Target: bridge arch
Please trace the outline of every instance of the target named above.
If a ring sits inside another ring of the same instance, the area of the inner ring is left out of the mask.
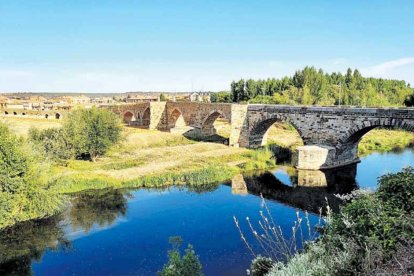
[[[351,128],[340,142],[337,148],[337,155],[340,156],[347,155],[346,159],[352,158],[357,159],[358,153],[358,146],[363,137],[369,132],[374,129],[379,128],[395,129],[399,129],[411,132],[414,132],[414,124],[407,123],[402,120],[391,119],[385,118],[387,119],[379,119],[372,121],[366,121],[361,125],[356,125]]]
[[[127,124],[131,124],[132,121],[135,121],[135,117],[132,111],[131,111],[128,110],[123,113],[123,122]]]
[[[221,118],[226,120],[229,121],[229,118],[226,117],[225,113],[219,110],[213,110],[206,116],[202,122],[201,127],[201,131],[203,135],[213,135],[217,133],[217,131],[214,125],[217,119]]]
[[[136,115],[136,120],[135,120],[137,124],[137,125],[141,126],[142,124],[142,117],[140,113],[138,111]]]
[[[4,114],[7,115],[9,114],[8,111],[5,111]]]
[[[263,146],[267,144],[267,135],[270,128],[276,123],[287,123],[293,126],[295,130],[296,130],[302,141],[304,140],[301,131],[289,117],[278,114],[272,114],[272,116],[266,117],[256,121],[251,125],[249,133],[249,139],[248,143],[250,148],[257,148]]]
[[[178,127],[185,127],[186,125],[186,123],[184,119],[183,114],[179,108],[174,108],[173,110],[168,117],[168,126],[170,129]]]
[[[61,118],[61,114],[59,113],[55,113],[55,119],[60,119]]]
[[[148,127],[150,126],[150,122],[151,112],[149,107],[147,107],[143,112],[141,118],[141,125],[144,127]]]

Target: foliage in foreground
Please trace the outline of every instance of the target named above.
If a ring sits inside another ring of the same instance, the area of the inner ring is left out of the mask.
[[[0,229],[18,222],[38,218],[46,217],[55,214],[62,206],[63,201],[61,196],[52,193],[48,190],[46,174],[48,170],[48,165],[41,161],[41,157],[35,154],[23,140],[18,138],[10,132],[6,126],[0,124],[0,225]]]
[[[174,276],[178,275],[183,276],[203,276],[202,266],[192,246],[189,243],[185,250],[185,254],[181,257],[180,247],[183,241],[180,237],[170,237],[170,243],[173,249],[168,252],[168,263],[164,267],[158,274],[160,276]]]
[[[341,209],[340,213],[335,214],[328,218],[328,222],[320,239],[310,244],[305,252],[296,255],[287,263],[276,262],[268,275],[372,275],[378,272],[396,275],[413,273],[414,259],[406,256],[403,252],[413,252],[414,244],[414,219],[412,211],[414,199],[414,168],[407,168],[400,172],[383,176],[379,180],[379,190],[374,194],[363,194],[352,201]]]

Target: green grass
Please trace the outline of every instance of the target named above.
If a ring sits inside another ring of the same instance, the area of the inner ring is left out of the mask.
[[[102,189],[107,188],[139,188],[143,187],[148,188],[161,188],[173,185],[179,185],[196,186],[225,181],[232,178],[236,174],[240,173],[240,169],[235,167],[214,165],[211,165],[205,168],[178,172],[168,172],[160,174],[147,175],[127,180],[123,180],[115,178],[109,178],[104,175],[93,174],[85,173],[71,174],[60,177],[54,180],[51,185],[51,189],[56,192],[65,194],[74,193],[86,190]]]
[[[358,153],[361,155],[365,155],[375,151],[379,152],[396,151],[402,150],[405,148],[414,146],[414,134],[406,131],[400,130],[395,130],[375,129],[365,135],[359,144],[358,149]]]

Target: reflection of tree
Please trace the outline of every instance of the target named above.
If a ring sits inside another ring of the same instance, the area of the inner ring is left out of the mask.
[[[72,203],[73,205],[69,213],[70,218],[73,229],[81,228],[88,233],[95,223],[102,227],[111,225],[120,216],[125,216],[127,209],[127,197],[119,190],[101,190],[99,191],[92,191],[79,194],[73,199]]]
[[[0,232],[0,275],[28,275],[32,274],[31,267],[32,260],[40,260],[47,249],[57,250],[62,248],[66,249],[71,247],[70,242],[64,238],[64,233],[58,223],[59,219],[58,217],[54,217],[48,219],[36,221],[31,221],[19,224],[13,227],[8,228]]]
[[[193,185],[189,185],[186,187],[188,190],[189,191],[201,194],[201,193],[205,193],[212,192],[218,189],[219,186],[220,188],[220,184],[218,183],[208,183],[210,184]]]

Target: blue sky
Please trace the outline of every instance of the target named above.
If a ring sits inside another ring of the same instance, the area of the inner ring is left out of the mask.
[[[0,91],[45,91],[104,92],[217,90],[228,89],[232,80],[242,78],[263,78],[289,75],[308,64],[320,67],[327,71],[346,71],[347,67],[358,68],[367,76],[403,79],[414,85],[414,1],[360,1],[312,1],[216,0],[155,0],[141,1],[69,0],[38,1],[0,0]]]

